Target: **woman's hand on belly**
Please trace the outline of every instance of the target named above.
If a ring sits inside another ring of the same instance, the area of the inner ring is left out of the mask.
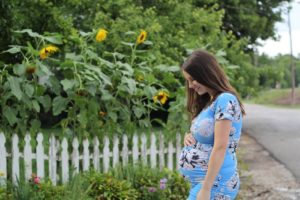
[[[184,145],[187,146],[191,146],[195,144],[196,143],[195,139],[191,133],[190,132],[186,134],[184,138]]]

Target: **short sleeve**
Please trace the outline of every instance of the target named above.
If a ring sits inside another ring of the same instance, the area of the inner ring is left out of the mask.
[[[216,100],[215,111],[215,112],[214,116],[215,120],[222,120],[226,119],[232,121],[239,121],[241,117],[241,111],[239,103],[237,99],[233,94],[228,93],[224,93],[218,96]]]

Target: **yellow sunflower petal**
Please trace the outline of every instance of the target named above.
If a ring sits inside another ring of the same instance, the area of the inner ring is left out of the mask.
[[[141,32],[137,39],[137,44],[139,44],[143,43],[146,39],[147,35],[147,32],[143,30],[141,30]]]
[[[108,32],[104,29],[99,29],[99,30],[96,36],[96,41],[100,42],[106,39],[107,35]]]

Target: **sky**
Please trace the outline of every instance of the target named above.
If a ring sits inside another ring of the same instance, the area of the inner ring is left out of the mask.
[[[272,57],[273,57],[279,54],[279,53],[284,54],[289,54],[290,52],[290,43],[289,36],[288,21],[287,14],[283,14],[282,16],[284,20],[275,24],[275,28],[277,31],[277,35],[279,36],[279,40],[277,41],[272,40],[274,39],[269,39],[265,41],[260,41],[263,46],[259,47],[258,46],[258,51],[260,54],[264,53]],[[300,0],[294,0],[291,5],[292,5],[292,9],[290,13],[291,24],[292,34],[292,38],[293,44],[292,42],[293,54],[295,56],[300,56],[300,20],[299,22],[300,16]]]

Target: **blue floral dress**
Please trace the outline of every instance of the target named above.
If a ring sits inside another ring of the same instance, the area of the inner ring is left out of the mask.
[[[236,148],[241,135],[242,121],[242,115],[240,106],[238,100],[232,93],[224,92],[217,97],[212,103],[211,105],[205,108],[193,119],[190,130],[196,141],[195,145],[184,147],[180,155],[179,168],[180,173],[191,183],[191,188],[188,200],[195,200],[198,192],[201,188],[208,168],[208,164],[211,152],[213,148],[214,140],[214,129],[215,121],[226,119],[232,121],[232,125],[229,138],[228,145],[224,161],[216,178],[213,186],[211,190],[211,200],[232,200],[236,198],[239,188],[240,183],[237,168]]]

